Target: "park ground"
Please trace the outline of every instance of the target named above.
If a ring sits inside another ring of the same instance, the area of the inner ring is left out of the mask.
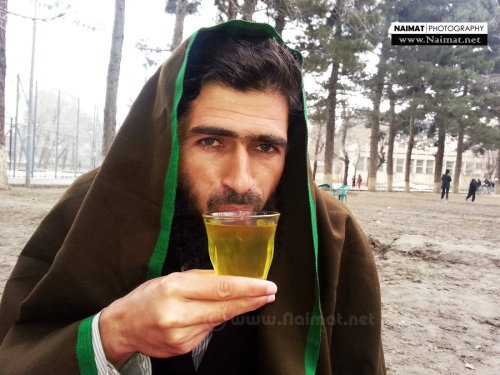
[[[383,339],[388,375],[459,374],[497,375],[500,368],[500,195],[479,195],[474,203],[465,201],[465,194],[452,194],[445,204],[435,193],[396,193],[353,191],[348,193],[347,204],[369,237],[373,249],[381,283],[383,310]],[[6,191],[0,191],[0,294],[17,259],[19,252],[41,220],[63,192],[63,189],[35,189],[13,188]]]

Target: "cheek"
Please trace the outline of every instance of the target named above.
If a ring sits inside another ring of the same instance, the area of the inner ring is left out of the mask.
[[[210,165],[205,165],[205,160],[194,157],[188,153],[188,159],[181,157],[180,164],[180,176],[188,186],[189,189],[198,209],[203,213],[206,209],[206,203],[210,194],[210,189],[212,184],[211,180],[213,179],[213,168],[210,168]],[[181,155],[186,155],[186,153],[181,153]]]
[[[267,169],[267,173],[259,173],[260,185],[261,189],[265,199],[269,198],[272,192],[273,193],[277,186],[281,178],[284,168],[284,158],[273,161],[275,162],[269,165]]]

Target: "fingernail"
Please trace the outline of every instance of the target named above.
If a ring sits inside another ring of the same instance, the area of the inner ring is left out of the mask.
[[[275,294],[271,294],[273,295],[268,296],[267,300],[267,304],[268,303],[275,301]]]
[[[277,292],[277,288],[276,284],[273,283],[267,287],[266,292],[268,294],[273,294],[273,295]]]

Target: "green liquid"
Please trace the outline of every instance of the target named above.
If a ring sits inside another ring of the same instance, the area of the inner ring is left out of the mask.
[[[206,223],[206,228],[208,236],[209,252],[210,258],[217,275],[232,275],[266,279],[272,261],[274,250],[274,240],[277,224],[272,224],[266,223],[253,226],[245,225],[225,225],[210,223]]]

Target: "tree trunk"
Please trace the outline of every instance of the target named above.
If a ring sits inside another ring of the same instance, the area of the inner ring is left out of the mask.
[[[376,191],[377,162],[378,160],[378,147],[379,125],[379,120],[372,120],[370,142],[370,161],[368,177],[368,191]],[[375,117],[375,110],[373,115]]]
[[[255,12],[255,8],[257,3],[257,0],[244,0],[244,3],[242,7],[242,19],[248,21],[252,21],[252,17],[254,12]]]
[[[120,68],[124,35],[125,7],[125,0],[115,0],[115,14],[109,63],[108,67],[107,80],[106,95],[104,112],[103,129],[102,156],[104,157],[107,153],[115,136],[116,130],[117,95],[120,71]]]
[[[176,9],[176,19],[171,47],[171,51],[175,50],[182,41],[183,36],[184,20],[187,13],[187,0],[177,0]]]
[[[394,164],[393,162],[394,144],[396,133],[396,126],[395,107],[396,101],[395,94],[392,88],[392,81],[388,85],[388,95],[390,104],[389,115],[389,136],[388,140],[387,161],[387,191],[392,193],[393,189],[393,184]]]
[[[329,88],[329,95],[327,103],[327,114],[328,112],[327,120],[324,165],[324,182],[328,184],[332,183],[333,160],[334,156],[334,147],[335,125],[336,121],[337,87],[339,72],[339,63],[334,63],[332,67],[332,72],[328,86]]]
[[[284,29],[285,23],[285,12],[283,8],[283,6],[285,6],[282,2],[278,2],[277,5],[277,14],[275,22],[275,28],[279,35],[282,35]]]
[[[462,163],[462,159],[464,148],[465,124],[461,122],[459,124],[457,144],[457,151],[455,167],[455,171],[453,179],[453,193],[459,193],[459,186],[461,171]],[[468,82],[464,82],[463,95],[465,98],[468,94]],[[462,121],[464,119],[459,119]]]
[[[446,132],[445,127],[442,123],[438,128],[438,140],[437,151],[435,157],[434,185],[434,192],[439,193],[441,189],[441,177],[442,173],[444,156],[445,146],[445,140]]]
[[[323,126],[323,123],[319,123],[319,128],[316,135],[315,146],[314,156],[313,173],[313,180],[317,179],[316,178],[317,167],[318,161],[318,156],[322,150],[324,144],[321,143],[321,138]]]
[[[41,149],[38,161],[38,168],[46,169],[47,164],[49,159],[50,159],[50,151],[52,148],[50,144],[50,133],[47,132],[44,138],[44,143],[40,142],[41,148]]]
[[[370,152],[370,163],[368,177],[368,191],[376,191],[377,181],[378,147],[380,115],[380,105],[383,92],[384,82],[387,69],[386,64],[387,57],[390,50],[390,42],[387,37],[383,40],[381,53],[374,84],[374,91],[372,97],[373,108],[372,112],[371,121]]]
[[[5,31],[6,31],[8,0],[0,0],[0,190],[8,188],[6,156],[5,141],[5,90],[6,68],[6,38]]]
[[[58,166],[61,166],[61,171],[65,171],[64,170],[66,167],[67,158],[68,154],[68,149],[66,148],[64,148],[61,154],[58,159]]]
[[[232,20],[236,19],[238,11],[237,0],[229,0],[229,4],[228,15],[228,20]]]
[[[409,137],[408,141],[407,148],[405,163],[405,192],[410,192],[410,180],[411,164],[411,160],[412,152],[414,145],[415,130],[414,121],[414,115],[411,115],[410,120]]]
[[[459,193],[459,186],[461,171],[462,164],[462,160],[464,145],[464,140],[465,130],[463,125],[460,125],[459,127],[457,145],[455,169],[453,179],[453,193]]]
[[[487,156],[487,162],[486,167],[487,171],[485,177],[492,181],[493,181],[494,176],[496,169],[496,149],[495,151],[491,150],[488,150],[486,154]]]
[[[500,194],[500,148],[498,149],[497,150],[497,154],[496,171],[495,190],[496,195],[497,194]]]
[[[342,129],[341,141],[344,158],[343,156],[344,166],[344,168],[343,185],[348,185],[347,181],[348,179],[349,158],[347,151],[345,147],[346,135],[347,135],[348,123],[346,120],[345,123]]]

